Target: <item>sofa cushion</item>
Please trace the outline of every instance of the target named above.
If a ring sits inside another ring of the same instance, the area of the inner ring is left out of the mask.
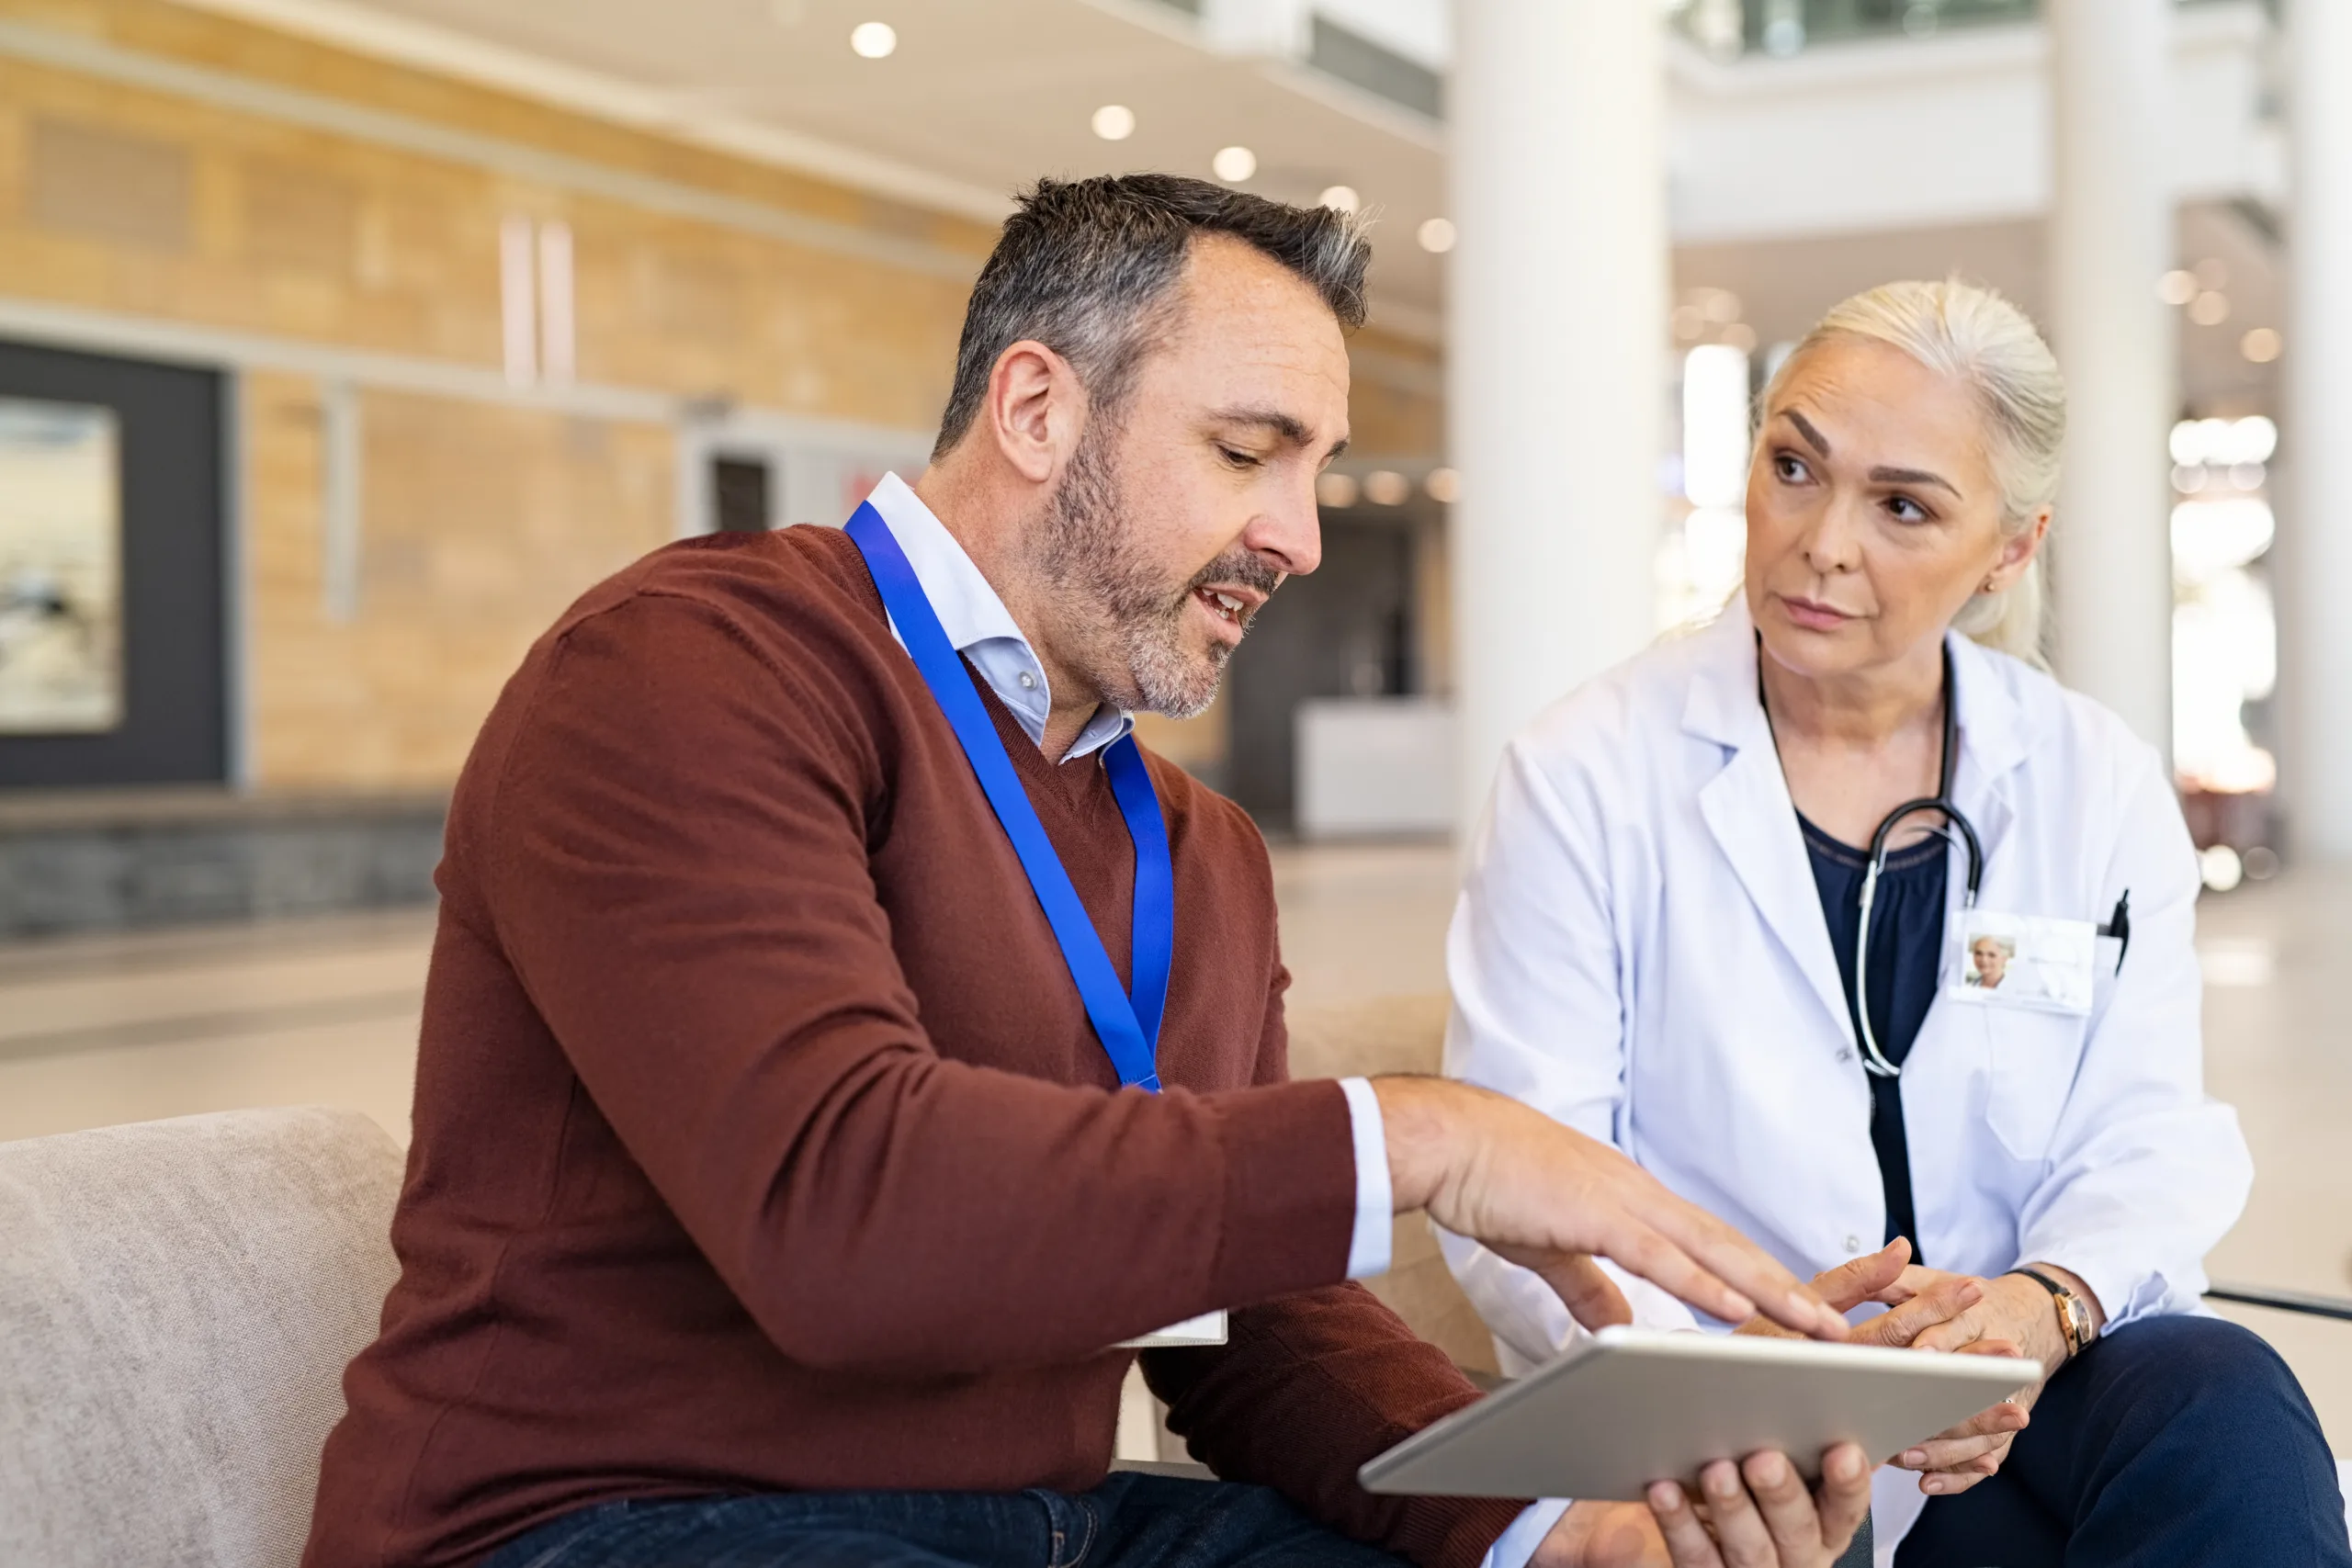
[[[312,1108],[227,1112],[0,1144],[0,1562],[74,1568],[161,1563],[269,1568],[296,1563],[307,1531],[321,1445],[343,1407],[340,1381],[345,1363],[375,1335],[379,1308],[396,1270],[387,1234],[403,1168],[401,1152],[376,1123],[355,1112]]]

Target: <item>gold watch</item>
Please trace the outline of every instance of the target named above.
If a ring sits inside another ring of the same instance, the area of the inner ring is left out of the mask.
[[[2009,1271],[2031,1280],[2044,1287],[2052,1295],[2069,1360],[2078,1354],[2092,1337],[2091,1314],[2088,1304],[2078,1292],[2051,1275],[2030,1267],[2021,1267]]]

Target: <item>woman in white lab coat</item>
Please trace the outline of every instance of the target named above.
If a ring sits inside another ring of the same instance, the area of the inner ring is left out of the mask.
[[[1943,1350],[2011,1344],[2054,1370],[2034,1398],[1896,1458],[1876,1491],[1881,1557],[1914,1568],[2106,1563],[2352,1563],[2335,1474],[2310,1406],[2283,1364],[2255,1336],[2199,1312],[2203,1257],[2240,1214],[2251,1165],[2233,1111],[2202,1092],[2194,852],[2161,758],[2112,715],[2040,669],[2039,553],[2051,525],[2064,411],[2059,371],[2031,323],[1992,292],[1949,283],[1891,285],[1840,305],[1786,362],[1766,392],[1749,481],[1745,591],[1710,626],[1659,645],[1559,701],[1508,748],[1451,931],[1449,1069],[1606,1140],[1809,1275],[1904,1237],[1919,1259],[1894,1294],[1932,1286],[1889,1337]],[[1453,1239],[1447,1254],[1512,1371],[1544,1359],[1577,1330],[1544,1280]],[[1690,1322],[1658,1292],[1627,1284],[1639,1322]],[[1970,829],[1981,847],[1981,888],[1967,908]],[[1967,827],[1935,810],[1891,813],[1946,795]],[[1869,1010],[1853,1006],[1859,957]]]

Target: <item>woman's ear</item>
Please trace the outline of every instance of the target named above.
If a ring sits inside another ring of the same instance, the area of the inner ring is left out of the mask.
[[[2045,539],[2052,519],[2052,508],[2045,504],[2037,510],[2028,526],[2004,539],[1998,563],[1984,583],[1984,592],[2001,592],[2014,586],[2038,554]]]

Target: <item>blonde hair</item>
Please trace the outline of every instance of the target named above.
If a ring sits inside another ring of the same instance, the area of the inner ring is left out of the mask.
[[[1833,308],[1792,352],[1764,392],[1768,403],[1801,359],[1830,340],[1859,339],[1885,344],[1975,391],[1984,409],[1989,457],[2001,493],[2002,525],[2007,535],[2020,532],[2057,496],[2065,425],[2064,383],[2053,354],[2029,318],[1996,290],[1951,278],[1939,282],[1907,281],[1886,284],[1854,296]],[[1954,626],[1981,644],[2044,667],[2044,563],[2039,555],[2008,590],[1996,594],[1979,593],[1955,616]]]

